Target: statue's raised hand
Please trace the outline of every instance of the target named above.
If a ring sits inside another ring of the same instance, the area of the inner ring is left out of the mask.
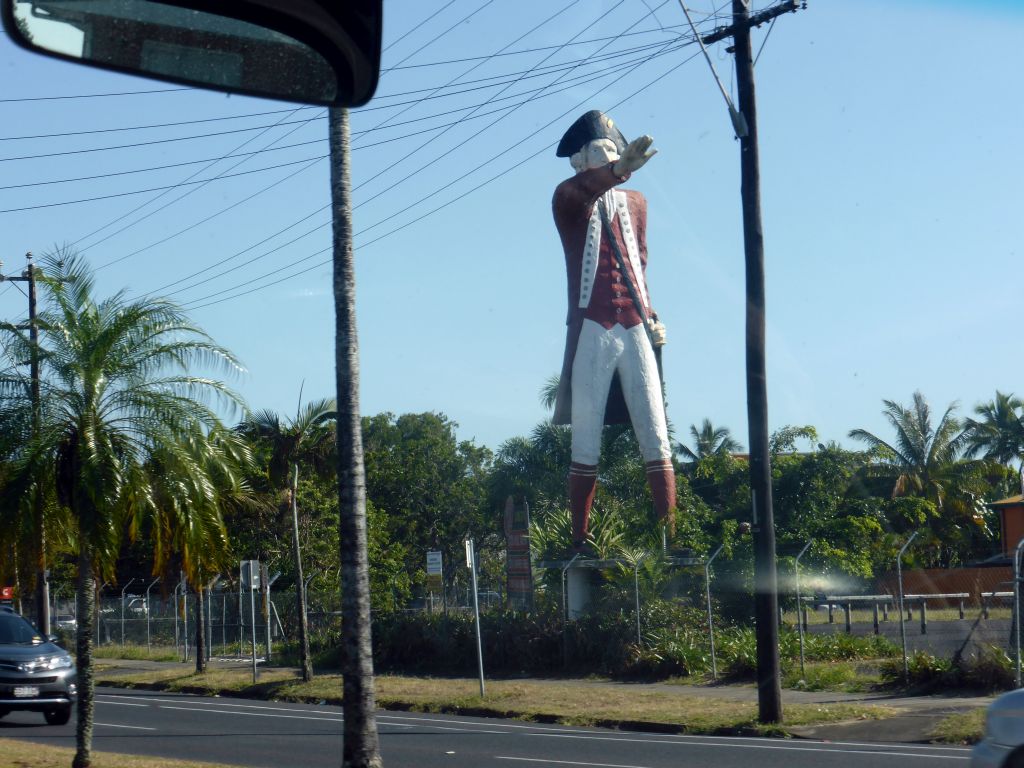
[[[613,167],[614,173],[619,176],[624,176],[641,168],[658,150],[650,148],[654,139],[648,135],[643,135],[631,141],[623,151]]]

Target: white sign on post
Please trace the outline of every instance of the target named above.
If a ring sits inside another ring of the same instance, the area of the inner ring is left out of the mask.
[[[426,569],[427,575],[442,575],[443,571],[442,564],[442,551],[427,551],[427,564]]]
[[[259,560],[243,560],[240,564],[240,575],[243,588],[250,590],[258,590],[261,586],[261,572]]]

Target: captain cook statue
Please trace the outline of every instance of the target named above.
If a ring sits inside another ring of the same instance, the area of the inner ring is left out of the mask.
[[[581,116],[563,136],[555,154],[569,158],[576,175],[557,185],[553,200],[553,213],[564,251],[568,284],[568,309],[566,345],[553,419],[555,424],[572,424],[572,436],[569,493],[574,551],[587,552],[588,519],[596,487],[603,424],[631,422],[642,453],[655,510],[671,536],[674,526],[676,488],[660,376],[654,348],[664,343],[664,329],[652,312],[645,278],[647,209],[645,197],[637,191],[616,189],[655,154],[650,136],[643,136],[628,143],[610,118],[595,109]]]

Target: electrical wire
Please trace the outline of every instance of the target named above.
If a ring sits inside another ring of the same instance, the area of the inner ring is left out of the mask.
[[[778,17],[776,17],[771,20],[769,27],[754,59],[753,65],[756,67],[758,61],[770,36]]]
[[[484,163],[486,164],[481,165],[460,177],[454,181],[437,190],[436,190],[429,195],[423,198],[412,205],[378,222],[373,225],[365,230],[364,229],[364,233],[369,230],[386,222],[386,221],[396,217],[397,216],[413,207],[435,195],[456,183],[482,167],[488,163]],[[263,258],[267,256],[270,252],[262,255],[256,259],[251,260],[246,262],[231,269],[217,274],[217,275],[212,276],[207,280],[187,286],[171,294],[173,295],[197,287],[202,284],[211,280],[215,279],[220,276],[222,276],[230,272],[236,271],[236,270],[248,265],[252,262]],[[495,177],[493,177],[485,182],[481,185],[479,185],[468,192],[461,195],[453,200],[446,203],[427,214],[424,216],[428,216],[446,206],[451,204],[457,200],[462,198],[483,186],[490,183],[501,176],[518,166],[519,165],[513,166]],[[646,86],[644,86],[644,90],[655,82],[668,74],[678,68],[678,66],[682,66],[682,63],[673,68],[663,75],[661,77],[657,78]],[[423,219],[422,215],[420,218],[408,223],[408,224],[404,225],[393,231],[397,231],[402,228]],[[196,273],[189,277],[194,277],[204,273],[208,271],[214,267],[211,267]],[[279,270],[275,271],[267,274],[254,279],[257,280],[262,279],[270,275],[276,274]],[[306,217],[307,219],[323,210],[330,206],[325,206],[325,208],[322,208]],[[544,126],[536,132],[525,138],[530,138],[538,132],[548,126]],[[201,298],[208,298],[215,295],[219,295],[225,291],[222,291],[217,294],[213,294]],[[569,113],[567,112],[554,119],[556,120],[560,119],[563,115]],[[330,222],[328,222],[317,228],[322,228],[323,226],[327,226]],[[232,287],[234,288],[224,289],[227,291],[233,290],[238,286]],[[203,299],[192,299],[193,302],[197,301],[201,301]],[[277,249],[272,250],[278,250],[286,246],[281,246]],[[683,63],[690,60],[691,59],[686,59]],[[569,111],[576,108],[577,107],[572,107]],[[232,260],[234,257],[230,257],[232,258],[224,261]],[[646,59],[651,60],[653,56]],[[375,240],[370,242],[377,242]],[[551,121],[553,122],[548,124],[549,125],[555,121]],[[517,142],[517,146],[520,142]],[[294,242],[294,240],[288,243]],[[173,283],[169,285],[175,285]],[[168,285],[164,287],[169,287]],[[627,99],[629,98],[631,97],[627,97]],[[184,282],[184,280],[181,281]],[[506,153],[501,153],[504,154]],[[494,159],[496,158],[491,158]]]
[[[45,204],[32,205],[6,209],[0,209],[0,214],[20,212],[58,207],[118,198],[153,192],[170,190],[197,184],[204,184],[214,181],[218,181],[288,167],[307,162],[313,162],[324,159],[328,156],[322,155],[314,158],[305,158],[262,168],[224,174],[208,179],[180,182],[172,185],[122,192]]]
[[[414,25],[407,31],[399,37],[386,45],[382,49],[382,53],[389,50],[414,32],[421,28],[425,24],[441,14],[445,10],[453,4],[457,0],[449,0],[449,2],[441,8],[433,12],[424,20]]]
[[[328,259],[264,285],[214,301],[200,303],[274,275],[283,271],[278,270],[262,275],[240,284],[190,301],[184,306],[190,310],[201,309],[248,295],[330,264],[332,259]],[[522,163],[515,163],[494,176],[426,213],[387,232],[369,241],[361,243],[356,247],[365,248],[433,215],[439,211],[453,204],[522,166]],[[691,61],[700,54],[697,52],[686,58],[609,108],[614,109],[638,95]],[[530,138],[551,125],[565,115],[575,110],[598,94],[602,88],[577,104],[526,138]],[[378,222],[359,233],[361,235],[373,228],[401,214],[413,206],[409,207]],[[332,248],[326,248],[294,264],[302,263]],[[437,193],[436,191],[412,205],[416,205]],[[553,141],[544,148],[549,150],[558,143]]]
[[[258,242],[230,256],[191,274],[155,289],[151,293],[163,293],[166,289],[187,281],[199,276],[228,263],[305,221],[317,214],[330,208],[330,203],[318,209]],[[294,240],[286,243],[228,270],[223,271],[211,276],[203,281],[189,285],[166,294],[170,296],[176,295],[250,265],[293,243]],[[542,98],[552,96],[573,88],[579,83],[572,82],[557,90],[543,94]],[[330,225],[330,219],[314,229],[320,229]],[[601,76],[606,77],[616,73],[617,69]],[[649,61],[656,57],[648,57],[644,61]],[[353,151],[357,150],[361,147],[354,147]],[[311,230],[308,234],[316,230]]]
[[[191,88],[172,88],[168,89],[148,90],[91,94],[79,94],[36,97],[8,98],[0,99],[0,103],[18,103],[48,101],[114,97],[170,93],[196,90]]]
[[[201,189],[203,185],[198,186],[194,187],[183,195],[177,198],[166,206],[162,206],[161,208],[156,211],[150,213],[143,217],[141,217],[135,221],[130,223],[104,238],[102,240],[92,244],[89,248],[93,247],[98,244],[107,240],[134,226],[144,219],[148,218],[161,210],[165,210],[169,205],[172,205],[192,193]],[[416,50],[412,55],[414,55],[425,49],[429,45],[445,36],[450,31],[460,24],[469,19],[474,15],[492,2],[494,0],[488,0],[482,6],[465,17],[459,22],[440,34],[435,36],[432,41],[430,41]],[[122,220],[128,216],[132,215],[135,211],[139,210],[149,204],[149,203],[154,201],[149,201],[141,206],[118,218],[109,223],[92,234],[88,235],[84,238],[80,238],[79,242],[90,237],[98,232],[112,225],[118,221]],[[131,255],[136,255],[134,254],[142,251],[140,250],[145,250],[145,248],[132,253],[127,256],[119,258],[107,263],[99,268],[103,268],[117,262],[122,261],[126,258]],[[260,191],[249,196],[246,200],[249,200],[266,190],[266,189]],[[163,191],[161,194],[157,196],[154,200],[168,193]],[[306,169],[301,169],[294,174],[295,175],[301,172]],[[292,177],[290,176],[283,180],[279,180],[278,184],[282,181],[286,180]],[[232,151],[236,151],[246,144],[242,143],[244,144],[239,147]],[[166,242],[169,238],[164,238],[161,242]],[[254,137],[248,141],[251,141],[259,137]],[[204,222],[208,220],[213,217],[207,217]],[[229,206],[227,210],[236,206]],[[277,141],[278,141],[284,137],[279,137]],[[196,172],[201,173],[201,170]],[[85,248],[81,250],[86,250]],[[409,58],[408,56],[406,60]],[[266,188],[269,189],[270,187]],[[276,185],[270,185],[275,186]]]
[[[130,256],[134,255],[142,250],[144,250],[149,247],[151,247],[152,246],[147,246],[144,248],[139,250],[118,259],[117,259],[113,262],[109,262],[103,266],[107,266],[111,263],[114,263],[120,261],[122,261]],[[398,116],[398,115],[393,115],[383,121],[376,126],[373,127],[375,128],[381,128],[391,120]],[[513,45],[520,40],[522,39],[527,35],[522,35],[514,41],[509,45]],[[542,26],[547,22],[543,22],[537,26],[530,32],[534,31]],[[565,8],[572,7],[570,6],[574,4],[579,1],[577,0],[573,0],[573,2],[569,4],[570,5]],[[476,66],[470,68],[467,72],[471,71],[479,66],[480,65],[474,65]],[[440,35],[442,36],[455,27],[453,27]],[[403,110],[397,114],[401,115],[400,114],[408,110]],[[553,18],[558,15],[557,12],[554,16],[548,18]],[[209,220],[212,216],[204,220],[204,222]],[[417,50],[423,50],[423,47],[421,47],[421,48]],[[187,229],[182,231],[186,231],[190,228],[185,228]],[[165,238],[165,240],[160,242],[165,242],[167,238]],[[355,147],[352,149],[356,149],[359,147]],[[232,205],[228,208],[233,207]],[[485,4],[484,8],[487,5]],[[451,82],[453,81],[448,81]]]
[[[136,126],[126,126],[110,128],[22,136],[0,137],[0,142],[7,141],[34,140],[38,139],[57,138],[107,133],[154,129],[241,119],[293,112],[295,108],[290,109],[267,111],[209,118]]]
[[[200,185],[192,188],[179,197],[139,218],[85,247],[80,249],[82,253],[110,239],[176,203],[200,189],[206,185]],[[86,240],[135,214],[168,194],[169,190],[157,195],[129,211],[109,221],[99,228],[73,242],[72,246]],[[273,126],[266,129],[256,136],[251,137],[234,148],[220,158],[198,170],[183,181],[189,181],[207,169],[211,168],[219,162],[232,156],[238,151],[267,133]],[[272,141],[268,146],[272,146],[297,130],[302,126],[297,126]],[[224,171],[228,172],[252,157],[246,159]],[[296,114],[307,107],[300,107],[290,114]],[[282,118],[279,122],[286,121],[287,116]]]

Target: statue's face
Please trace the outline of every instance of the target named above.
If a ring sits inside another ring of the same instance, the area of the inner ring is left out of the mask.
[[[582,152],[584,169],[589,169],[601,167],[619,159],[619,154],[615,144],[611,139],[597,139],[591,141],[583,147]]]

